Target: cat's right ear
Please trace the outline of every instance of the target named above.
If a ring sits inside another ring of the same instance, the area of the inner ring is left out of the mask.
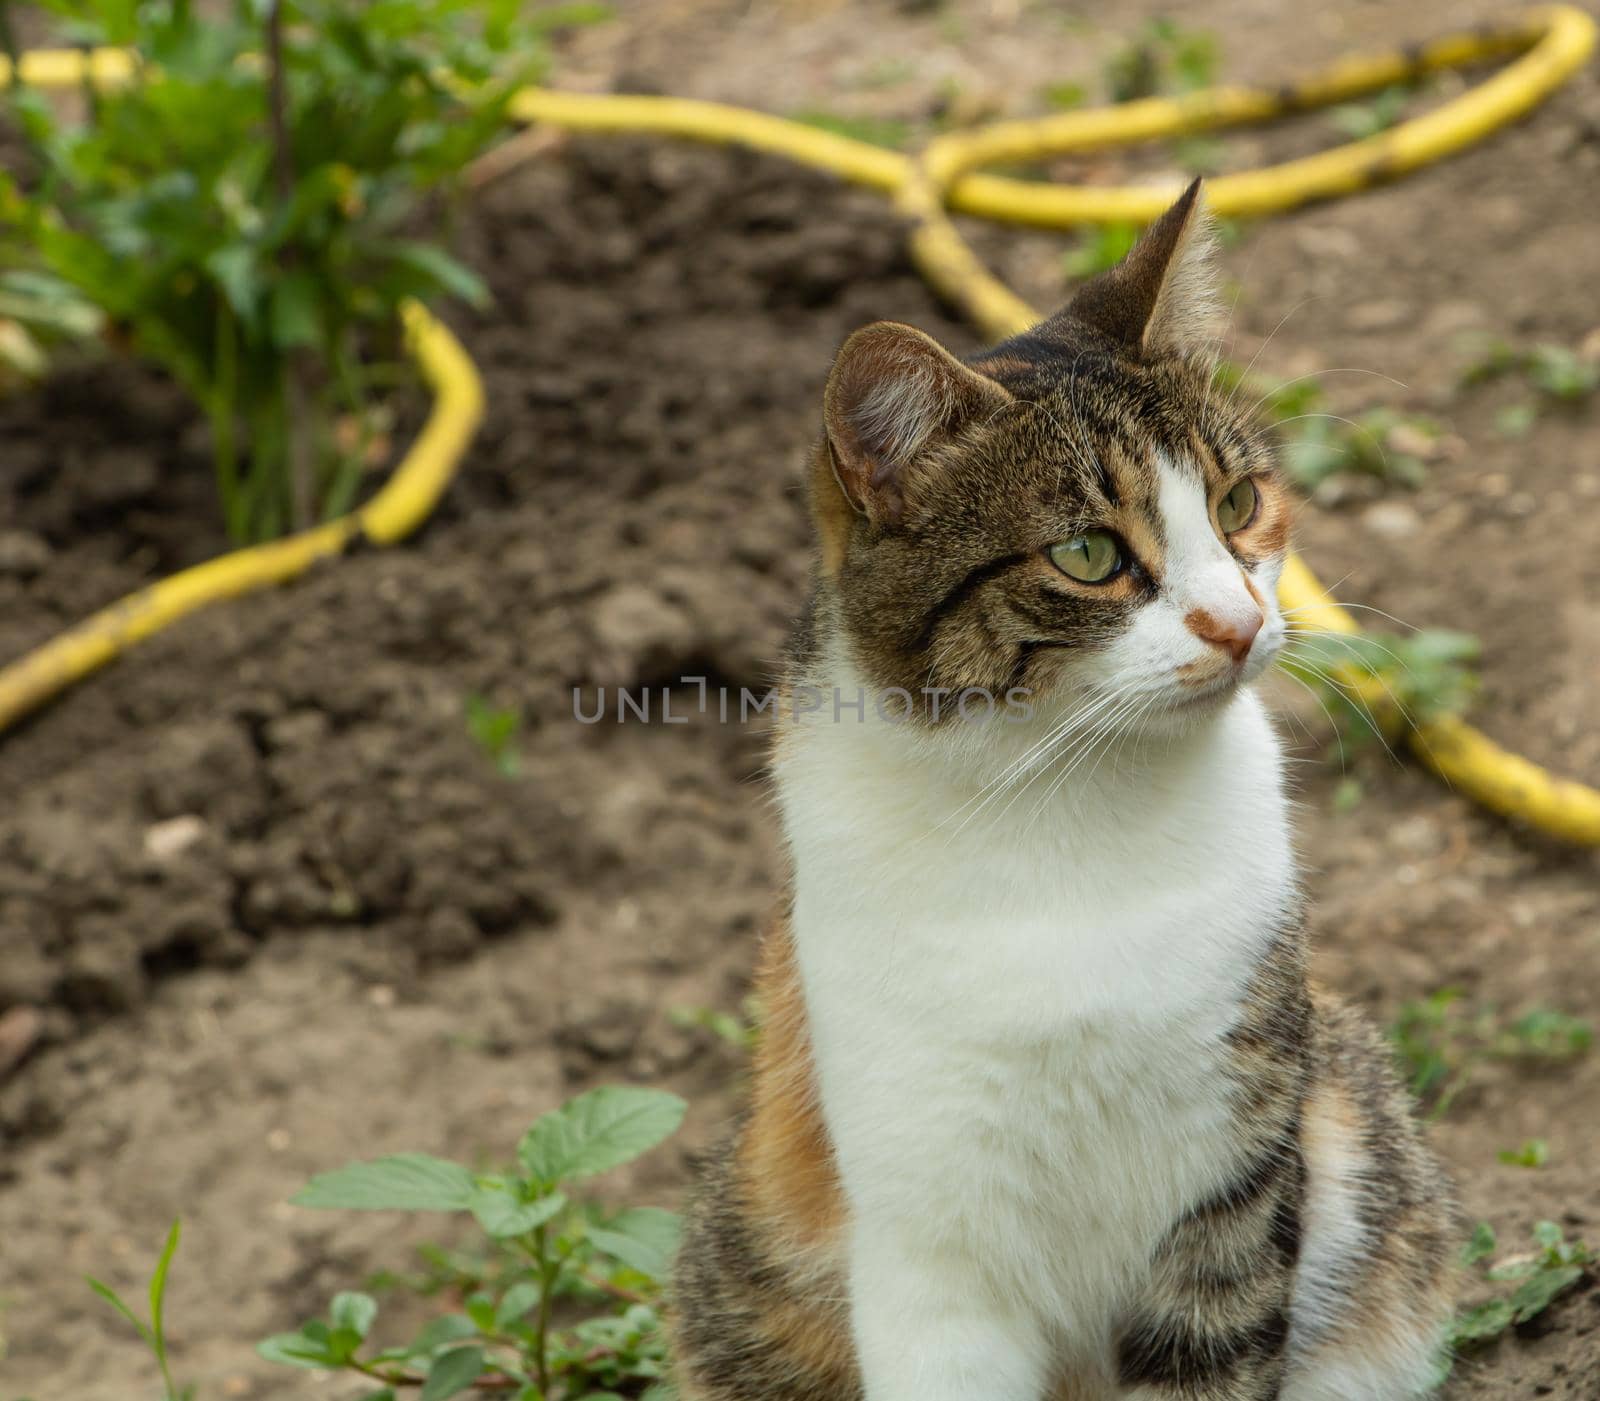
[[[827,447],[836,484],[853,510],[879,524],[896,524],[916,497],[919,469],[929,454],[969,424],[993,415],[1014,401],[1005,388],[961,363],[930,337],[908,325],[880,321],[855,332],[839,351],[823,396]]]

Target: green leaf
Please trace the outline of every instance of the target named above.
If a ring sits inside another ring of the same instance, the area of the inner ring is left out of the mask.
[[[474,1336],[478,1331],[476,1325],[468,1318],[460,1314],[447,1314],[431,1320],[404,1351],[407,1357],[430,1357],[442,1347]]]
[[[511,1286],[500,1301],[495,1314],[494,1325],[496,1332],[504,1333],[528,1314],[539,1302],[541,1291],[538,1285],[530,1281],[524,1281]]]
[[[330,1319],[336,1329],[346,1329],[355,1334],[358,1339],[365,1339],[378,1312],[378,1303],[369,1295],[357,1292],[345,1291],[336,1295],[330,1307]]]
[[[1514,1323],[1523,1323],[1541,1313],[1556,1297],[1579,1281],[1584,1273],[1583,1267],[1575,1264],[1540,1270],[1519,1285],[1510,1297],[1509,1303],[1514,1313]]]
[[[281,349],[311,346],[319,341],[322,329],[320,310],[323,301],[314,278],[303,269],[296,269],[278,281],[273,288],[269,316],[269,330],[273,343]]]
[[[1462,1250],[1462,1262],[1466,1265],[1471,1265],[1492,1257],[1497,1243],[1493,1227],[1487,1221],[1479,1221],[1474,1228],[1472,1235]]]
[[[1495,1299],[1465,1311],[1457,1317],[1451,1328],[1451,1340],[1458,1346],[1479,1343],[1490,1340],[1504,1332],[1513,1322],[1513,1308],[1506,1299]]]
[[[241,320],[247,324],[254,324],[260,287],[254,249],[247,245],[235,244],[219,249],[208,256],[204,262],[205,268],[221,289],[229,304]]]
[[[528,1202],[520,1201],[509,1187],[479,1188],[468,1206],[483,1230],[493,1238],[502,1239],[522,1235],[544,1224],[566,1207],[567,1199],[558,1192]]]
[[[1519,1148],[1502,1150],[1498,1154],[1499,1161],[1505,1164],[1534,1169],[1543,1167],[1548,1160],[1548,1142],[1542,1139],[1531,1139],[1524,1142]]]
[[[149,1341],[150,1334],[146,1324],[137,1317],[115,1291],[100,1281],[92,1277],[86,1277],[86,1281],[90,1288],[136,1329],[142,1339]]]
[[[446,294],[457,297],[476,307],[485,306],[489,300],[486,284],[476,273],[438,247],[414,241],[402,241],[383,244],[383,250],[391,259],[417,274]]]
[[[446,1401],[471,1387],[482,1369],[483,1350],[476,1345],[451,1350],[440,1354],[432,1364],[420,1393],[420,1401]]]
[[[1565,1235],[1557,1223],[1542,1219],[1534,1225],[1532,1232],[1533,1238],[1544,1250],[1553,1250],[1560,1246]]]
[[[677,1096],[651,1089],[612,1086],[596,1089],[541,1117],[519,1144],[519,1158],[530,1177],[543,1184],[593,1175],[630,1161],[676,1132],[688,1106]]]
[[[309,1369],[320,1369],[339,1365],[339,1361],[325,1338],[309,1336],[305,1331],[275,1335],[256,1344],[256,1352],[266,1361]]]
[[[590,1228],[587,1236],[598,1248],[640,1273],[658,1281],[666,1279],[679,1242],[680,1222],[675,1213],[655,1208],[638,1208],[623,1212],[603,1228]]]
[[[295,1205],[321,1209],[452,1211],[469,1209],[477,1189],[473,1176],[464,1166],[425,1154],[406,1153],[355,1164],[317,1176],[290,1200]]]

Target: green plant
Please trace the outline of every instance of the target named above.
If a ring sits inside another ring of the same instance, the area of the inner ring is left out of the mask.
[[[1526,1323],[1543,1312],[1554,1300],[1577,1284],[1594,1264],[1594,1253],[1581,1241],[1568,1242],[1558,1224],[1543,1220],[1533,1227],[1534,1251],[1490,1265],[1497,1248],[1496,1236],[1490,1224],[1480,1221],[1462,1255],[1465,1265],[1479,1268],[1479,1277],[1483,1282],[1515,1286],[1456,1314],[1449,1331],[1448,1342],[1452,1350],[1464,1351],[1483,1346],[1515,1326]]]
[[[239,0],[200,8],[187,1],[49,0],[73,42],[131,45],[139,60],[132,81],[69,106],[24,86],[2,99],[26,137],[38,177],[24,194],[13,183],[0,190],[0,215],[27,240],[39,267],[105,314],[112,337],[160,364],[186,387],[209,419],[217,479],[228,528],[238,540],[263,539],[348,508],[368,449],[373,357],[393,353],[398,303],[409,296],[485,299],[482,281],[439,246],[448,194],[462,166],[504,127],[508,101],[543,65],[542,35],[551,25],[593,18],[594,6],[522,14],[515,0],[470,5],[451,0]]]
[[[1410,1089],[1432,1119],[1442,1118],[1482,1064],[1493,1059],[1530,1064],[1558,1064],[1581,1056],[1593,1043],[1593,1028],[1583,1020],[1549,1008],[1535,1008],[1510,1021],[1502,1020],[1493,1009],[1466,1007],[1462,989],[1448,987],[1404,1004],[1390,1032],[1402,1072]]]
[[[179,1244],[181,1233],[181,1222],[173,1221],[148,1287],[150,1315],[148,1323],[140,1319],[115,1291],[92,1276],[87,1281],[91,1289],[132,1325],[156,1359],[164,1386],[164,1401],[191,1401],[196,1392],[192,1386],[180,1388],[174,1383],[168,1362],[164,1317],[165,1296],[169,1270]]]
[[[1088,97],[1087,90],[1083,84],[1071,81],[1060,81],[1047,84],[1040,89],[1040,97],[1047,106],[1059,111],[1073,110],[1084,105]]]
[[[675,1026],[707,1030],[737,1050],[749,1051],[755,1046],[759,1022],[759,1011],[753,998],[746,998],[737,1014],[710,1007],[681,1007],[672,1009],[668,1015]]]
[[[1340,754],[1367,741],[1387,742],[1402,726],[1464,712],[1479,687],[1473,666],[1482,651],[1477,637],[1445,629],[1425,629],[1403,635],[1371,630],[1355,634],[1295,631],[1282,655],[1282,669],[1301,683],[1321,702],[1335,730],[1335,743]]]
[[[1170,19],[1158,18],[1145,23],[1132,42],[1107,61],[1104,72],[1109,92],[1114,101],[1123,102],[1167,92],[1193,91],[1208,86],[1214,81],[1219,54],[1216,38],[1208,32],[1185,29]]]
[[[70,285],[42,270],[20,265],[0,273],[0,390],[11,379],[38,379],[45,373],[55,347],[90,341],[103,331],[104,319],[98,308],[83,299]]]
[[[1542,343],[1523,349],[1497,336],[1472,342],[1471,356],[1459,375],[1459,383],[1465,388],[1517,373],[1547,401],[1572,406],[1584,403],[1600,386],[1600,358],[1556,344]],[[1536,409],[1529,404],[1525,409],[1529,423]]]
[[[1497,1154],[1499,1161],[1507,1165],[1535,1169],[1542,1168],[1548,1161],[1549,1153],[1547,1140],[1542,1139],[1528,1139],[1519,1148],[1502,1150]]]
[[[380,1307],[370,1294],[348,1291],[334,1297],[326,1317],[261,1342],[257,1350],[270,1361],[303,1368],[348,1370],[381,1385],[365,1401],[394,1401],[400,1388],[420,1387],[422,1401],[442,1401],[477,1387],[522,1401],[615,1401],[626,1394],[665,1401],[665,1341],[656,1304],[676,1246],[677,1222],[672,1213],[645,1207],[609,1213],[568,1199],[570,1183],[621,1166],[677,1131],[686,1106],[673,1095],[641,1088],[607,1087],[580,1096],[539,1119],[519,1143],[516,1166],[506,1173],[479,1173],[449,1160],[408,1152],[318,1175],[292,1201],[314,1208],[470,1213],[491,1243],[490,1257],[447,1256],[448,1276],[438,1287],[464,1293],[461,1310],[436,1317],[407,1343],[377,1349],[368,1342]]]
[[[1406,85],[1395,85],[1383,89],[1366,101],[1337,105],[1327,112],[1328,119],[1341,134],[1353,140],[1361,140],[1375,135],[1395,125],[1400,120],[1412,92]]]
[[[1301,427],[1284,441],[1283,466],[1289,477],[1305,490],[1312,490],[1329,477],[1342,472],[1369,476],[1415,489],[1427,479],[1426,458],[1440,434],[1438,426],[1426,418],[1379,406],[1348,420],[1317,412],[1306,412],[1300,417]]]
[[[522,721],[522,712],[516,707],[496,707],[482,696],[470,695],[466,702],[466,722],[470,737],[505,777],[515,778],[520,770],[520,756],[517,747]]]
[[[893,118],[848,115],[818,108],[809,108],[790,113],[792,119],[834,134],[892,149],[902,149],[910,142],[911,130],[909,122]]]
[[[1086,279],[1117,265],[1134,245],[1140,232],[1138,225],[1126,222],[1115,222],[1090,228],[1079,235],[1075,247],[1063,254],[1062,265],[1065,276],[1074,279]]]

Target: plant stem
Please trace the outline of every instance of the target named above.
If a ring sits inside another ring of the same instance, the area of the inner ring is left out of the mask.
[[[317,494],[314,479],[314,428],[310,412],[310,396],[304,359],[298,350],[289,350],[284,360],[284,405],[288,427],[287,462],[289,477],[291,527],[302,531],[314,523]],[[266,44],[269,66],[268,113],[275,174],[280,199],[286,208],[294,196],[295,174],[288,115],[287,77],[283,49],[283,13],[285,0],[272,0],[266,19]],[[293,267],[299,259],[292,243],[284,248],[281,261],[285,269]]]
[[[541,1393],[547,1397],[550,1389],[548,1354],[548,1333],[552,1288],[559,1265],[550,1256],[547,1225],[540,1225],[535,1232],[535,1254],[540,1274],[540,1298],[536,1321],[536,1370]]]

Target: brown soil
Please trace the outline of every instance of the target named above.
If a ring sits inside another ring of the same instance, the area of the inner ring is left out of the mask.
[[[735,1102],[739,1053],[672,1020],[674,1008],[736,1007],[781,869],[762,793],[760,726],[576,723],[571,688],[765,684],[802,589],[808,540],[795,475],[832,350],[852,327],[881,315],[916,322],[961,350],[975,345],[905,263],[900,231],[881,200],[775,161],[661,141],[575,142],[490,189],[464,232],[462,252],[491,276],[495,310],[457,323],[488,379],[490,416],[444,509],[411,545],[353,556],[286,590],[213,609],[159,636],[0,743],[0,1017],[30,1023],[31,1053],[10,1065],[0,1020],[0,1396],[103,1401],[156,1394],[149,1363],[80,1277],[136,1284],[174,1215],[186,1222],[170,1307],[177,1369],[209,1398],[356,1394],[254,1361],[249,1343],[319,1310],[331,1293],[449,1229],[315,1215],[282,1204],[309,1175],[350,1158],[406,1148],[502,1157],[534,1115],[577,1088],[612,1079],[665,1083],[695,1105],[681,1141],[614,1186],[668,1204]],[[1510,386],[1449,398],[1462,329],[1574,344],[1599,324],[1600,80],[1588,72],[1519,128],[1390,188],[1260,224],[1225,259],[1240,293],[1233,354],[1281,377],[1355,365],[1404,382],[1337,374],[1325,381],[1337,412],[1383,403],[1432,412],[1461,440],[1418,493],[1353,494],[1304,514],[1300,543],[1341,595],[1418,623],[1476,631],[1487,656],[1476,720],[1537,760],[1600,783],[1594,692],[1600,631],[1600,409],[1548,414],[1521,440],[1494,431]],[[1546,1004],[1600,1021],[1600,865],[1478,813],[1412,767],[1358,758],[1364,800],[1339,813],[1315,718],[1286,696],[1290,724],[1305,727],[1301,825],[1322,974],[1382,1016],[1444,984],[1506,1010]],[[202,435],[180,397],[139,371],[67,371],[37,394],[0,403],[0,658],[11,657],[136,584],[219,550]],[[785,108],[832,104],[925,117],[944,70],[988,75],[995,105],[1023,112],[1038,81],[1085,73],[1133,18],[1106,5],[1065,72],[1048,63],[1060,32],[1046,14],[969,4],[962,46],[916,7],[828,11],[800,25],[784,7],[644,6],[574,45],[572,74]],[[1471,1214],[1516,1241],[1541,1217],[1600,1239],[1600,1053],[1550,1072],[1485,1068],[1434,1132]],[[1600,1396],[1600,1290],[1586,1289],[1458,1372],[1452,1399]],[[1321,30],[1240,0],[1185,15],[1220,33],[1229,76],[1262,78],[1398,35],[1387,7],[1348,3]],[[984,235],[1016,285],[1042,303],[1060,294],[1053,238]],[[517,776],[501,774],[467,734],[469,695],[523,711]],[[837,97],[843,74],[892,56],[914,64],[898,94]],[[1538,1173],[1500,1164],[1498,1149],[1547,1138],[1551,1163]],[[1406,19],[1409,34],[1463,23],[1461,7],[1429,1]]]

